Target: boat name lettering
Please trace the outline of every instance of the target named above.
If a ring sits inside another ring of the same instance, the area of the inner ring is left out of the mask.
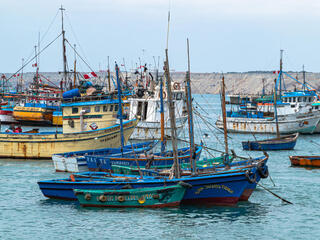
[[[232,190],[228,187],[224,185],[218,184],[212,184],[208,185],[203,186],[205,187],[200,187],[196,190],[195,194],[200,194],[203,190],[208,189],[223,189],[232,194],[234,191]]]

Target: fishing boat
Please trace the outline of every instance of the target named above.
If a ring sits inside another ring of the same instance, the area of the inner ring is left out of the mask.
[[[178,206],[184,196],[186,187],[182,186],[187,184],[179,183],[181,184],[170,186],[155,187],[149,188],[131,189],[109,190],[82,190],[74,189],[74,192],[78,200],[83,207],[143,207],[154,208],[169,207]]]
[[[310,134],[317,133],[320,129],[320,110],[311,107],[312,103],[318,98],[316,92],[309,84],[300,82],[282,69],[282,53],[281,51],[280,68],[276,84],[276,90],[279,94],[275,101],[271,96],[255,99],[254,108],[247,108],[246,104],[238,110],[231,109],[231,110],[227,112],[227,124],[229,132],[256,133],[277,133],[277,121],[280,134],[291,134],[295,133]],[[298,91],[288,92],[283,92],[281,85],[283,81],[283,75],[284,75],[297,82],[302,84],[303,89]],[[216,122],[216,126],[222,129],[223,127],[221,116]],[[275,105],[277,105],[278,111],[278,119],[277,119],[273,110]],[[230,101],[231,104],[239,105],[241,103],[234,101]]]
[[[292,166],[310,167],[320,167],[320,156],[289,156],[290,161]]]
[[[58,131],[52,132],[26,133],[0,133],[0,140],[2,144],[0,146],[0,157],[20,158],[27,159],[50,159],[53,154],[75,151],[81,151],[93,149],[111,148],[115,148],[119,147],[121,139],[121,133],[119,124],[115,124],[117,117],[117,110],[118,102],[107,96],[93,96],[77,99],[67,100],[62,104],[64,120],[62,132]],[[123,124],[123,140],[126,144],[133,130],[137,123],[137,120],[130,120]]]
[[[276,81],[275,79],[274,103],[274,112],[276,123],[276,129],[277,137],[275,138],[265,140],[247,141],[242,142],[243,149],[246,150],[258,150],[262,151],[279,150],[291,150],[295,147],[297,139],[299,135],[299,133],[284,136],[280,136],[280,134],[278,120],[277,98],[277,94]]]
[[[52,154],[52,158],[56,173],[57,172],[76,172],[89,171],[87,163],[86,157],[94,155],[95,156],[104,156],[104,157],[112,155],[121,153],[121,148],[105,148],[101,149],[92,149],[83,151],[69,152],[58,154]],[[124,146],[123,151],[124,154],[131,153],[139,154],[148,152],[152,148],[153,148],[156,143],[152,141],[147,142],[132,144]]]
[[[281,138],[273,138],[265,140],[253,141],[243,141],[242,144],[244,150],[256,150],[260,151],[281,150],[291,150],[295,147],[297,139],[299,135],[298,133],[289,135],[281,136],[279,137]]]
[[[149,91],[140,91],[136,97],[128,99],[130,105],[130,109],[129,120],[139,116],[140,120],[130,139],[139,140],[153,140],[161,138],[160,106],[161,105],[160,92],[160,86],[156,86],[153,92],[149,94]],[[176,127],[178,136],[183,132],[184,127],[187,120],[187,116],[185,102],[185,91],[178,82],[172,83],[173,100],[174,98],[176,121]],[[170,124],[168,110],[166,106],[167,100],[167,91],[163,91],[164,111],[164,120],[165,126],[164,133],[169,139],[171,135],[171,126]],[[143,93],[143,96],[139,95]]]
[[[173,151],[169,151],[156,153],[151,153],[147,154],[139,153],[134,151],[130,153],[117,154],[118,156],[114,155],[106,156],[93,155],[85,156],[86,163],[90,171],[110,171],[109,162],[112,166],[113,171],[121,173],[124,173],[125,169],[130,169],[135,170],[138,168],[145,169],[143,168],[152,169],[159,169],[170,168],[172,165],[174,160],[173,155]],[[178,151],[178,160],[180,164],[186,163],[190,162],[190,148],[180,148]],[[202,150],[202,146],[197,146],[194,157],[196,161],[199,160]],[[126,173],[130,174],[127,170]]]

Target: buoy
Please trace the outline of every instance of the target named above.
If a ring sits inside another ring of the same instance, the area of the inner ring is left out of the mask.
[[[173,84],[174,91],[175,90],[180,90],[180,83],[176,82]]]
[[[108,199],[107,198],[105,195],[100,195],[99,197],[99,201],[104,202]]]
[[[124,202],[125,201],[125,197],[123,196],[118,196],[118,201],[120,202]]]
[[[84,199],[88,201],[91,200],[91,195],[92,194],[89,193],[85,194],[84,198],[86,198]]]

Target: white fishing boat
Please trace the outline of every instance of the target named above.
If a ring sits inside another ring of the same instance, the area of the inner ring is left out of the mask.
[[[127,99],[130,103],[130,108],[129,119],[139,118],[140,120],[132,135],[130,139],[139,140],[151,140],[160,139],[161,135],[160,110],[160,88],[158,85],[153,92],[147,91],[140,92],[139,96]],[[181,134],[187,120],[187,115],[185,97],[185,89],[178,82],[174,82],[171,87],[173,96],[173,101],[175,105],[176,126],[178,135]],[[170,120],[167,107],[167,96],[166,91],[163,91],[164,95],[164,120],[165,124],[164,131],[165,135],[170,138],[171,134],[171,129]]]

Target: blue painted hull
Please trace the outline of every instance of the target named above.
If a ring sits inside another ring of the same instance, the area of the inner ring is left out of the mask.
[[[122,155],[114,156],[116,155],[108,156],[86,156],[87,165],[90,171],[111,171],[111,165],[126,166],[131,166],[136,167],[138,162],[139,167],[145,168],[148,164],[150,168],[165,166],[171,166],[173,163],[173,157],[167,157],[166,155],[170,154],[170,152],[172,156],[172,151],[168,151],[162,157],[160,153],[153,154],[154,159],[152,161],[146,157],[138,157],[137,153],[133,154],[131,153]],[[178,159],[180,164],[183,163],[190,163],[190,152],[189,148],[178,149],[179,154]],[[196,151],[196,161],[198,161],[200,157],[202,150],[202,146],[197,146]]]
[[[192,185],[192,187],[188,188],[183,199],[182,203],[189,204],[220,205],[235,205],[239,200],[242,194],[248,186],[248,180],[244,171],[240,172],[230,173],[222,173],[215,175],[205,175],[194,177],[182,177],[179,179],[175,179],[146,177],[143,179],[134,179],[130,180],[126,179],[103,178],[99,179],[99,176],[105,176],[105,173],[87,173],[87,175],[96,176],[90,180],[86,180],[86,178],[80,178],[74,175],[76,179],[74,182],[69,179],[42,181],[38,182],[40,188],[45,197],[69,200],[76,200],[76,197],[73,192],[73,189],[121,189],[129,185],[134,188],[154,187],[168,185],[166,186],[174,185],[181,181]],[[256,174],[257,168],[251,168],[252,174]]]
[[[290,150],[294,149],[295,145],[296,145],[296,141],[284,143],[270,143],[262,144],[264,143],[252,142],[248,141],[246,142],[242,142],[243,149],[246,150],[268,151],[273,150]]]

